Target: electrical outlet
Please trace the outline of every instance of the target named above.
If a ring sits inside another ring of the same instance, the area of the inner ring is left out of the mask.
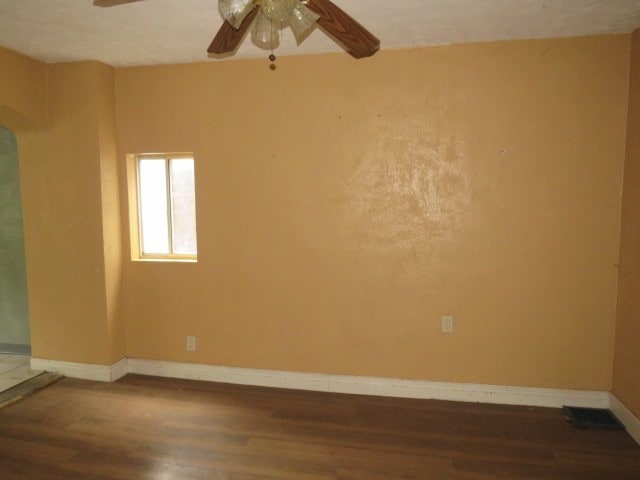
[[[442,333],[453,333],[454,325],[454,317],[452,316],[442,316],[441,319],[441,329]]]
[[[188,351],[195,352],[196,350],[196,337],[194,336],[187,336],[186,339],[186,347]]]

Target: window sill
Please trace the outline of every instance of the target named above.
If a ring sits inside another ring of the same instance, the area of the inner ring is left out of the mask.
[[[197,263],[197,258],[190,258],[168,257],[145,257],[141,258],[135,258],[131,260],[134,262],[142,262],[146,263],[150,262],[171,263]]]

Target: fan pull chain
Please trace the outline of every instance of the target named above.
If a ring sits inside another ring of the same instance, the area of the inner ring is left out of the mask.
[[[271,53],[268,57],[271,63],[270,62],[269,69],[274,72],[277,68],[275,62],[277,58],[275,54],[274,55],[274,50],[273,46],[274,42],[272,40],[271,45]],[[273,23],[273,21],[271,21],[271,33],[272,39],[273,39],[276,32]]]

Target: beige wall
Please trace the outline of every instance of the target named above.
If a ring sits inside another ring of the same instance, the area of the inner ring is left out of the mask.
[[[613,392],[636,416],[640,418],[640,262],[640,29],[634,33],[632,45],[629,108],[627,134],[627,148],[622,209],[622,237],[620,255],[620,267],[618,297],[618,309],[616,339]]]
[[[109,363],[106,344],[104,269],[101,228],[100,174],[97,109],[97,88],[99,63],[78,63],[74,64],[57,64],[49,67],[50,111],[51,130],[43,137],[41,161],[27,164],[23,170],[23,180],[25,196],[25,226],[28,249],[28,268],[33,354],[38,357],[89,363]]]
[[[31,130],[45,127],[47,120],[47,70],[45,64],[0,47],[0,98],[0,119],[2,123],[14,130]]]
[[[274,369],[480,383],[610,390],[612,379],[617,270],[629,67],[629,36],[501,43],[380,52],[375,57],[356,62],[344,54],[279,58],[275,73],[261,60],[121,69],[115,71],[119,160],[129,153],[194,151],[196,158],[199,260],[197,264],[124,262],[124,303],[127,333],[126,354],[131,357]],[[439,317],[445,313],[456,316],[456,333],[444,336],[439,331]],[[198,352],[185,352],[185,335],[197,335]]]
[[[124,357],[124,324],[117,307],[121,260],[117,161],[115,155],[114,81],[112,68],[93,62],[49,66],[0,49],[0,64],[12,66],[8,71],[3,69],[1,102],[12,107],[0,111],[0,122],[17,131],[20,158],[32,350],[34,356],[49,359],[102,364],[109,364]],[[41,92],[49,91],[49,109],[45,98],[40,99]],[[49,118],[49,126],[40,120]]]
[[[94,62],[48,66],[0,49],[0,88],[0,122],[17,131],[20,152],[33,349],[37,357],[108,365],[126,356],[224,365],[435,380],[608,390],[612,383],[620,213],[629,73],[629,36],[486,44],[384,52],[357,62],[342,54],[278,59],[279,70],[271,72],[265,59],[115,70]],[[122,173],[126,153],[193,151],[196,156],[200,261],[196,264],[129,262],[127,248],[126,186]],[[624,271],[630,250],[623,239],[615,393],[634,409],[633,362],[623,341],[636,325],[626,321]],[[624,236],[629,239],[633,169],[634,135],[628,135]],[[439,317],[445,313],[457,317],[454,335],[439,334]],[[185,352],[185,335],[198,336],[198,353]],[[634,131],[635,94],[632,86],[629,132]]]
[[[102,243],[104,259],[104,274],[109,356],[109,365],[125,357],[125,327],[122,310],[122,264],[123,260],[122,241],[122,227],[120,213],[121,208],[119,195],[120,187],[120,174],[116,149],[115,95],[114,86],[115,69],[100,64],[97,88],[98,142],[100,153],[100,166],[102,229]]]

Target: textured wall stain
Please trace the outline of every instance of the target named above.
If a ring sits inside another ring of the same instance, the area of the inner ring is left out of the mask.
[[[465,169],[464,143],[454,128],[440,126],[429,118],[422,120],[410,120],[386,125],[381,131],[374,156],[364,157],[351,175],[347,213],[348,221],[356,230],[358,246],[371,252],[386,254],[395,251],[410,251],[414,256],[440,251],[447,248],[449,238],[460,230],[465,223],[463,219],[471,203],[471,191],[469,178]]]

